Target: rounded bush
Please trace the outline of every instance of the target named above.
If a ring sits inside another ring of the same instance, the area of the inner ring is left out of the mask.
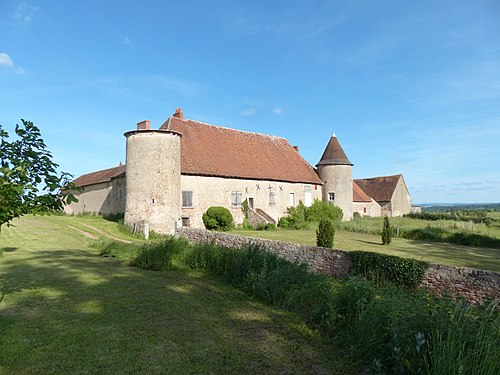
[[[227,208],[219,206],[215,206],[208,208],[207,212],[204,213],[202,218],[205,226],[207,229],[212,230],[212,229],[226,231],[233,227],[233,216]]]

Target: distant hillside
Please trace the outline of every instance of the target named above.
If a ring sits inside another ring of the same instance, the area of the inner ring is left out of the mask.
[[[446,211],[444,212],[469,210],[472,211],[500,211],[500,203],[424,203],[419,205],[425,211],[432,211],[439,212]]]

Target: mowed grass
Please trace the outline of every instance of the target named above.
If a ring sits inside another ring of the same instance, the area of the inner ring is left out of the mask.
[[[381,244],[381,236],[377,235],[340,231],[336,231],[334,239],[334,248],[350,251],[357,250],[370,251],[427,261],[431,263],[500,271],[500,249],[482,248],[443,243],[411,240],[400,238],[393,238],[392,243],[386,247]],[[241,235],[316,246],[316,230],[282,230],[278,229],[267,231],[245,230],[233,230],[229,232]]]
[[[141,241],[120,230],[117,224],[99,218],[52,216],[39,217],[27,216],[14,222],[15,227],[3,227],[0,236],[0,346],[0,374],[300,374],[343,374],[356,373],[354,365],[345,358],[334,345],[306,326],[294,315],[257,303],[241,292],[195,273],[146,271],[130,267],[118,260],[98,256],[87,233],[97,237],[110,235],[126,241]]]

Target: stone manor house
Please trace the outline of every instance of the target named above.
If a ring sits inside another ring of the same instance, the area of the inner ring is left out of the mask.
[[[295,206],[302,200],[307,207],[316,199],[332,202],[344,211],[344,220],[351,220],[354,212],[367,216],[399,216],[411,212],[410,195],[402,174],[396,175],[352,180],[352,164],[348,159],[335,135],[331,137],[315,169],[300,155],[298,146],[292,147],[285,138],[231,129],[186,119],[180,107],[158,130],[151,129],[149,120],[138,123],[136,130],[126,132],[126,164],[83,175],[74,180],[74,184],[80,188],[75,194],[79,201],[64,207],[67,214],[91,213],[108,215],[124,213],[125,224],[140,232],[173,233],[178,226],[203,227],[202,215],[210,206],[223,206],[230,210],[237,224],[243,221],[242,202],[246,199],[249,205],[249,219],[252,224],[271,222],[276,223],[289,206]]]

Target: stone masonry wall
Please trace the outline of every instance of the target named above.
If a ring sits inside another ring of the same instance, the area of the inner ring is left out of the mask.
[[[347,275],[351,266],[351,262],[346,251],[290,243],[243,236],[239,235],[208,231],[203,229],[185,228],[178,228],[177,235],[185,238],[191,243],[213,243],[231,248],[239,248],[248,244],[260,245],[270,252],[290,261],[295,261],[307,264],[312,272],[321,272],[331,276],[340,277]],[[435,294],[441,296],[448,293],[452,296],[460,296],[474,304],[481,304],[488,300],[500,298],[500,273],[491,271],[479,270],[440,265],[430,265],[420,286]]]

